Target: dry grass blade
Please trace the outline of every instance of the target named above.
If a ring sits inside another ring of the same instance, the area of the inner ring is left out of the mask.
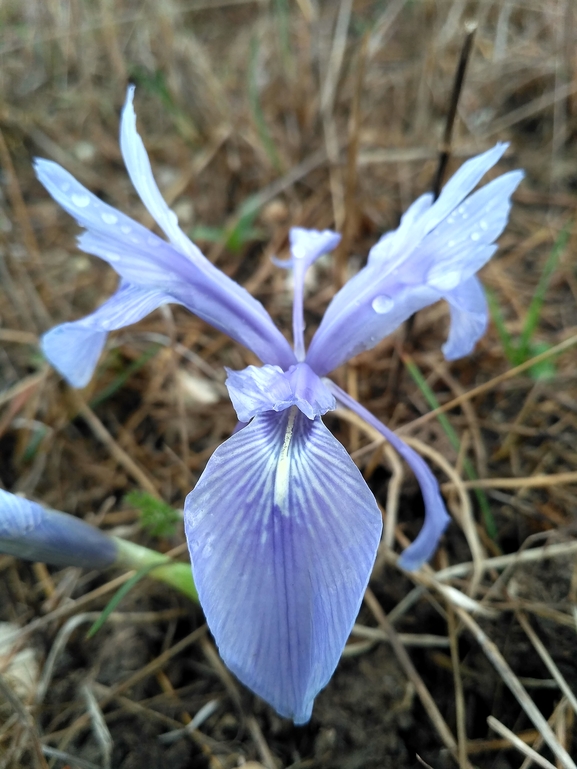
[[[463,610],[456,607],[455,611],[463,623],[473,635],[482,648],[486,656],[499,673],[504,682],[514,695],[523,709],[541,734],[545,741],[564,769],[577,769],[576,765],[565,749],[559,742],[555,734],[548,723],[527,693],[517,677],[513,672],[496,646],[487,636],[477,623]]]
[[[488,716],[487,721],[488,725],[495,731],[507,740],[522,753],[534,762],[545,769],[556,769],[554,765],[539,754],[522,740],[513,732],[492,716]]]
[[[428,690],[418,673],[379,603],[370,589],[368,587],[364,599],[384,633],[386,634],[396,656],[406,675],[414,686],[417,693],[442,742],[458,761],[458,747],[455,739]],[[463,766],[472,769],[470,762],[466,761]]]
[[[529,639],[541,658],[554,679],[572,707],[575,714],[577,715],[577,698],[570,688],[548,651],[531,626],[527,617],[523,612],[516,612],[516,617],[523,628]]]

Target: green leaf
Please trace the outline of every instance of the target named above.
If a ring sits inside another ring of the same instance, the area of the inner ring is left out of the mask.
[[[179,512],[166,503],[156,498],[147,492],[134,490],[127,494],[124,498],[127,503],[140,511],[140,520],[142,527],[152,536],[165,538],[174,535],[177,525],[181,518]]]
[[[88,631],[87,638],[92,638],[102,627],[110,615],[116,608],[122,600],[138,582],[158,565],[152,564],[135,573],[130,579],[119,588],[103,610],[98,619],[93,624]]]

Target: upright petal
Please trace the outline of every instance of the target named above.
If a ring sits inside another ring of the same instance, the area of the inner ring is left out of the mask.
[[[120,147],[127,170],[133,185],[150,214],[172,243],[182,252],[198,263],[202,263],[205,258],[201,252],[180,229],[176,215],[168,206],[162,196],[154,179],[149,159],[141,138],[136,129],[136,116],[133,104],[135,86],[131,85],[128,89],[124,107],[122,112],[120,134]]]
[[[87,230],[78,238],[80,248],[107,261],[125,281],[143,289],[164,292],[172,297],[171,301],[182,304],[211,325],[252,350],[261,360],[287,368],[297,361],[287,341],[276,327],[261,303],[202,256],[196,247],[183,251],[162,239],[122,213],[106,204],[86,189],[61,167],[50,161],[36,158],[35,165],[38,178],[57,202]]]
[[[29,560],[37,561],[59,566],[77,566],[89,568],[106,568],[112,565],[116,559],[117,547],[114,541],[98,529],[73,516],[44,508],[40,505],[4,491],[0,489],[0,552]]]
[[[381,532],[381,516],[372,495],[354,463],[318,417],[312,422],[294,407],[279,414],[272,412],[260,415],[216,450],[195,489],[189,494],[185,506],[185,523],[195,581],[208,623],[224,661],[242,682],[270,703],[281,714],[301,723],[309,720],[315,695],[326,685],[337,664],[357,614],[372,567]]]
[[[91,378],[105,343],[109,331],[121,328],[136,322],[147,315],[162,304],[176,301],[171,296],[159,291],[141,288],[124,282],[113,296],[90,315],[78,321],[65,323],[53,328],[42,337],[41,346],[46,358],[69,383],[73,387],[80,388],[86,386]]]
[[[402,456],[413,471],[420,485],[425,508],[425,522],[415,541],[404,551],[399,559],[399,566],[410,571],[417,569],[431,558],[450,519],[441,496],[438,483],[423,459],[394,433],[349,395],[335,384],[327,381],[327,386],[341,403],[356,413],[368,424],[382,434],[398,453]]]
[[[308,269],[319,257],[335,248],[342,238],[339,234],[329,230],[322,231],[293,227],[289,233],[291,257],[288,261],[273,260],[277,266],[287,269],[293,268],[293,338],[295,354],[298,361],[304,361],[305,355],[304,332],[305,328],[304,317],[304,302],[305,276]]]
[[[431,197],[425,195],[418,199],[405,214],[397,231],[386,236],[372,249],[367,266],[351,279],[334,297],[311,343],[305,360],[317,374],[324,375],[355,355],[374,346],[414,312],[438,300],[469,280],[497,250],[494,242],[506,225],[510,209],[510,197],[522,178],[522,172],[516,171],[502,175],[464,200],[466,196],[489,168],[501,156],[505,145],[498,145],[493,149],[465,163],[445,187],[438,200],[431,205]]]
[[[451,317],[449,337],[442,349],[446,360],[453,360],[470,354],[478,340],[484,335],[488,324],[488,306],[482,286],[479,280],[474,276],[446,294],[444,298],[449,302]]]

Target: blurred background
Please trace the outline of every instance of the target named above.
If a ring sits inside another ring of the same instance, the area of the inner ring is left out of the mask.
[[[370,588],[390,618],[398,645],[390,645],[374,605],[365,606],[332,683],[319,697],[310,724],[297,729],[245,691],[221,665],[199,609],[160,585],[141,580],[94,639],[85,640],[84,612],[96,617],[115,591],[118,574],[51,569],[0,557],[0,629],[24,628],[16,643],[0,640],[0,767],[237,767],[357,769],[418,767],[418,756],[433,767],[519,767],[527,744],[555,765],[555,742],[575,756],[577,578],[575,528],[577,468],[577,283],[575,208],[577,203],[577,10],[572,0],[260,0],[196,1],[0,0],[0,485],[148,546],[187,556],[178,512],[214,449],[231,434],[236,421],[224,385],[223,365],[238,369],[257,362],[251,354],[178,307],[161,308],[136,326],[112,334],[93,381],[80,394],[70,390],[42,359],[37,338],[52,325],[88,314],[113,292],[118,278],[109,267],[75,248],[76,226],[35,180],[31,162],[37,156],[53,159],[104,200],[152,227],[124,171],[118,143],[119,115],[129,82],[135,83],[138,125],[163,195],[206,256],[260,299],[288,336],[291,325],[290,276],[272,265],[271,256],[286,257],[290,225],[342,231],[342,247],[317,263],[308,277],[306,311],[309,339],[336,289],[363,265],[369,249],[382,233],[397,226],[403,210],[434,183],[460,53],[472,23],[477,26],[454,126],[448,176],[466,159],[504,140],[512,144],[490,178],[515,167],[527,171],[497,255],[481,274],[491,306],[492,325],[472,356],[448,366],[439,351],[448,330],[448,309],[442,302],[420,313],[410,323],[334,376],[381,419],[425,450],[455,518],[426,578],[397,571],[390,547],[413,538],[422,522],[422,501],[414,478],[395,456],[343,415],[327,415],[327,424],[353,455],[382,505],[388,533]],[[503,655],[504,669],[458,612],[475,610],[475,624]],[[530,705],[550,722],[552,739],[537,726]],[[444,416],[426,417],[433,408],[460,399]],[[399,655],[399,644],[412,661],[415,679]],[[519,681],[531,704],[511,692]],[[459,593],[442,593],[441,581]]]

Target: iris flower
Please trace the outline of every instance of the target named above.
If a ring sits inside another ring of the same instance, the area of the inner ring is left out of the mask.
[[[42,338],[44,355],[74,388],[89,382],[110,331],[130,325],[165,303],[180,304],[254,353],[263,365],[228,372],[227,387],[241,427],[215,451],[185,505],[185,525],[195,582],[209,627],[225,662],[242,682],[271,704],[281,714],[300,724],[310,719],[314,698],[330,679],[359,610],[381,537],[382,517],[371,491],[345,449],[326,427],[321,417],[340,403],[356,412],[387,439],[414,471],[422,489],[426,520],[417,538],[400,556],[401,567],[414,570],[431,557],[449,520],[436,480],[422,458],[326,376],[357,354],[374,346],[415,312],[443,298],[449,303],[452,325],[443,352],[449,361],[470,353],[487,326],[487,305],[476,273],[497,250],[494,242],[507,224],[511,195],[523,176],[520,170],[504,174],[473,193],[483,176],[502,157],[507,145],[500,144],[463,164],[436,199],[425,193],[406,211],[397,230],[383,236],[370,251],[367,264],[334,296],[309,346],[305,349],[303,307],[305,273],[315,260],[334,249],[341,237],[334,232],[293,228],[290,232],[290,260],[281,266],[294,270],[293,347],[288,342],[259,301],[209,262],[183,232],[156,185],[146,151],[137,130],[131,86],[121,115],[120,145],[129,176],[144,205],[165,235],[166,241],[93,195],[60,166],[43,158],[35,161],[38,178],[56,201],[84,228],[78,247],[108,262],[120,276],[118,291],[90,316],[55,327]]]

